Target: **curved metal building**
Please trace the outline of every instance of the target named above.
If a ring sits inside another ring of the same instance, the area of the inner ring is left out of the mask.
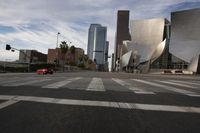
[[[121,64],[122,68],[131,66],[139,68],[142,72],[144,72],[148,71],[149,67],[149,65],[153,63],[156,59],[160,57],[164,50],[166,45],[166,38],[164,33],[165,31],[166,19],[162,18],[155,18],[157,19],[137,20],[132,20],[131,23],[130,27],[131,31],[131,41],[124,41],[124,43],[121,52],[123,56],[122,57]]]
[[[197,68],[198,59],[200,52],[200,9],[191,9],[193,10],[189,10],[174,12],[171,13],[171,29],[172,27],[171,34],[170,53],[188,63],[190,63],[189,70],[196,72]]]

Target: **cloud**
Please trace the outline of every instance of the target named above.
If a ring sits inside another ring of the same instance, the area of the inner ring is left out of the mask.
[[[61,33],[59,37],[60,41],[64,40],[72,42],[76,46],[80,47],[87,50],[88,29],[91,23],[99,23],[108,28],[108,40],[110,43],[110,54],[114,51],[114,47],[116,26],[117,14],[117,10],[122,9],[126,9],[130,10],[131,19],[140,19],[156,17],[168,17],[171,11],[177,10],[185,8],[189,5],[190,8],[199,6],[195,6],[195,4],[200,2],[197,0],[162,0],[162,2],[159,0],[125,0],[121,1],[113,0],[83,0],[79,1],[69,0],[21,0],[0,0],[0,49],[5,49],[5,44],[9,43],[18,48],[25,48],[36,49],[42,52],[47,53],[47,48],[55,48],[56,44],[56,36],[57,32]],[[4,55],[0,56],[0,60],[7,58],[18,59],[18,56],[14,56],[8,57],[9,53],[8,51],[3,51]],[[4,28],[7,27],[8,29]]]

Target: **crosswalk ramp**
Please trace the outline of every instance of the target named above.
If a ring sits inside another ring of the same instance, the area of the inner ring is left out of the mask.
[[[116,91],[125,91],[133,93],[140,95],[155,95],[161,93],[172,93],[190,96],[193,97],[200,97],[200,81],[196,81],[194,82],[190,81],[174,80],[170,80],[140,79],[135,79],[137,78],[129,79],[109,78],[103,79],[105,78],[94,77],[90,78],[78,77],[74,77],[68,78],[62,77],[51,78],[53,77],[43,78],[37,78],[39,77],[31,78],[32,77],[25,79],[16,77],[8,80],[1,80],[0,82],[0,86],[10,87],[29,86],[37,86],[41,88],[43,88],[55,90],[60,89],[68,89],[90,91],[96,92]]]

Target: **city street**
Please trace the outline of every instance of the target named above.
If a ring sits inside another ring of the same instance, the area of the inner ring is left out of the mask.
[[[52,75],[38,75],[34,73],[5,73],[0,74],[0,132],[5,133],[200,133],[200,76],[192,75],[167,75],[120,73],[94,72],[84,71],[82,72],[76,72],[56,73]]]

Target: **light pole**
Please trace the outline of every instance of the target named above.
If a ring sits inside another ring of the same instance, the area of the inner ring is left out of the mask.
[[[58,32],[57,35],[57,39],[56,48],[58,48],[58,37],[60,34],[60,32]]]
[[[60,31],[59,33],[58,31],[57,36],[56,49],[56,57],[55,68],[55,70],[58,63],[58,54],[59,50],[58,47],[59,49],[58,42],[58,38],[59,40],[58,36],[60,35]]]
[[[6,72],[6,62],[12,59],[5,59],[4,64],[4,72]]]

